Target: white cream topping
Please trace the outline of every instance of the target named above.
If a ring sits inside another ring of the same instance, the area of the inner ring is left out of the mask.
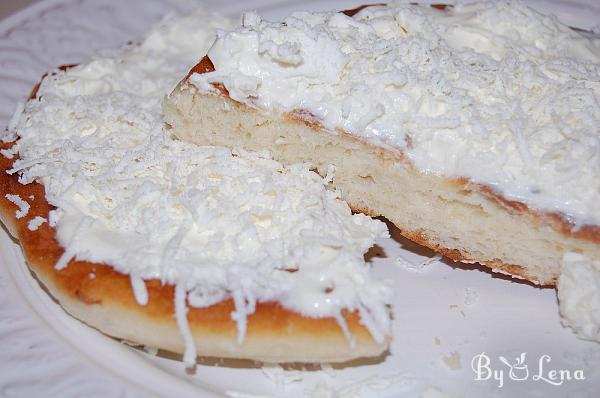
[[[406,3],[367,7],[352,18],[336,12],[315,13],[297,12],[276,23],[264,21],[256,14],[245,15],[242,28],[222,33],[208,53],[216,72],[192,76],[190,80],[203,91],[213,83],[223,83],[232,98],[267,111],[307,110],[319,118],[329,129],[341,128],[376,144],[403,151],[422,171],[453,177],[467,177],[475,182],[487,184],[510,199],[522,201],[541,211],[562,212],[576,225],[600,223],[600,41],[586,38],[551,17],[544,16],[513,0],[454,6],[444,11],[425,6],[413,6]]]
[[[185,363],[193,364],[195,348],[186,316],[187,306],[207,307],[231,296],[236,304],[232,317],[237,323],[239,343],[244,339],[247,316],[255,311],[257,302],[277,301],[287,308],[311,317],[335,317],[346,331],[341,310],[357,310],[378,342],[389,332],[390,287],[373,279],[363,255],[376,239],[389,236],[385,224],[360,214],[354,215],[336,191],[328,189],[329,181],[310,171],[308,163],[284,167],[267,154],[213,147],[201,147],[172,139],[162,124],[160,104],[162,99],[210,45],[216,27],[228,27],[232,23],[218,16],[199,13],[160,26],[140,45],[112,57],[98,59],[65,72],[58,71],[43,81],[36,100],[28,102],[15,124],[19,157],[10,173],[19,173],[20,182],[42,181],[48,202],[57,207],[48,219],[65,251],[55,268],[61,270],[74,258],[110,264],[117,270],[130,275],[134,296],[141,306],[149,301],[143,279],[157,279],[175,286],[176,319],[186,343]]]
[[[561,272],[557,285],[557,289],[562,323],[572,329],[581,338],[600,342],[600,261],[592,260],[581,254],[568,252],[564,257]]]

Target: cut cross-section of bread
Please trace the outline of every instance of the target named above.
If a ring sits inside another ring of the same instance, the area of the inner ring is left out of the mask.
[[[273,76],[267,74],[268,83],[274,87],[273,96],[265,100],[252,93],[252,88],[245,99],[239,99],[241,91],[232,96],[227,86],[236,79],[223,74],[207,55],[195,66],[166,99],[163,105],[166,122],[176,137],[202,145],[240,146],[250,150],[270,149],[275,159],[287,164],[309,161],[323,176],[331,165],[335,166],[334,184],[353,209],[375,216],[384,216],[396,225],[405,237],[435,250],[456,261],[481,263],[493,270],[544,285],[554,285],[560,272],[562,257],[567,252],[585,253],[592,258],[600,258],[600,227],[592,223],[578,224],[562,212],[535,208],[524,202],[504,195],[492,185],[464,177],[447,177],[442,174],[424,171],[416,166],[403,149],[365,138],[366,134],[356,133],[337,126],[332,127],[314,113],[301,107],[291,109],[278,105],[277,86]],[[263,75],[255,70],[265,63],[271,62],[284,73],[295,66],[293,55],[283,54],[283,45],[279,54],[262,47],[249,69],[253,77],[247,81],[248,87],[254,87]],[[412,144],[408,135],[403,147],[410,149]],[[275,61],[265,61],[260,57],[281,57]],[[228,43],[224,40],[217,51],[224,51]],[[289,51],[295,51],[292,45],[285,44]],[[241,59],[240,65],[243,74],[246,70]],[[344,13],[351,17],[357,10]]]

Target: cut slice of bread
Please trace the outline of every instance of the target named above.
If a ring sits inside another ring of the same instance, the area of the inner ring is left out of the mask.
[[[145,280],[149,298],[147,305],[141,306],[135,299],[129,276],[118,272],[108,265],[72,260],[66,268],[56,271],[55,265],[65,250],[57,242],[54,229],[45,222],[32,231],[27,224],[36,217],[47,218],[53,208],[45,198],[44,186],[37,183],[22,185],[16,176],[5,173],[12,167],[12,160],[0,155],[0,219],[14,238],[18,239],[28,265],[38,279],[69,314],[111,336],[139,344],[179,353],[184,353],[185,343],[175,317],[174,290],[173,285],[164,285],[158,280]],[[306,363],[343,362],[363,357],[380,357],[388,348],[389,338],[378,344],[363,324],[358,313],[345,311],[343,315],[354,341],[351,345],[335,318],[310,318],[289,310],[274,302],[258,303],[255,312],[249,316],[244,342],[238,345],[237,326],[231,315],[235,308],[232,300],[226,300],[205,308],[188,307],[187,317],[198,355],[208,357],[248,359],[272,363]],[[18,206],[5,195],[17,195],[31,206],[24,217],[17,218]],[[8,149],[11,144],[1,144],[0,149]]]
[[[507,199],[494,190],[490,185],[476,184],[465,178],[450,178],[421,172],[399,151],[387,149],[373,144],[340,129],[328,130],[310,113],[300,109],[290,112],[265,112],[230,98],[223,85],[213,84],[213,90],[201,91],[188,80],[193,73],[205,73],[215,70],[209,57],[204,57],[177,86],[164,102],[165,119],[176,137],[202,145],[240,146],[250,150],[270,150],[275,158],[285,164],[310,161],[319,173],[325,174],[329,165],[335,165],[334,185],[342,192],[342,197],[355,209],[374,216],[383,215],[396,225],[405,237],[436,250],[455,261],[478,262],[496,271],[543,285],[555,285],[560,269],[563,253],[578,252],[594,258],[600,258],[600,227],[590,225],[577,228],[561,214],[536,211],[525,204]]]

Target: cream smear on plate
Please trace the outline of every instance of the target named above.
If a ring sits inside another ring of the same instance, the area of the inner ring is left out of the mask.
[[[388,237],[386,225],[361,214],[354,215],[338,193],[328,188],[331,176],[323,178],[310,171],[308,163],[285,167],[271,159],[268,153],[253,153],[214,147],[201,147],[172,139],[162,124],[161,101],[196,62],[198,55],[206,52],[215,38],[215,29],[232,28],[233,22],[217,15],[198,12],[183,18],[165,20],[141,43],[111,56],[98,58],[64,72],[56,71],[44,80],[35,99],[24,104],[11,123],[11,132],[19,136],[14,150],[20,154],[10,173],[18,173],[23,185],[39,180],[45,187],[47,201],[58,208],[51,212],[48,220],[65,252],[55,267],[60,271],[72,258],[108,264],[130,276],[134,296],[141,306],[148,302],[144,279],[157,279],[175,286],[176,318],[186,342],[185,363],[194,363],[195,349],[186,317],[187,306],[207,307],[231,296],[236,305],[231,317],[237,322],[239,343],[245,338],[246,317],[254,312],[257,301],[275,301],[308,317],[335,317],[346,332],[342,310],[357,311],[376,341],[382,342],[390,329],[387,305],[391,302],[391,289],[385,283],[374,280],[362,255],[380,238]]]
[[[203,91],[211,90],[211,83],[223,83],[232,98],[263,110],[284,112],[300,108],[312,113],[329,129],[341,128],[374,144],[401,151],[423,172],[453,177],[466,177],[477,183],[486,184],[509,199],[521,201],[538,210],[561,213],[577,226],[600,223],[600,41],[585,37],[551,17],[545,16],[515,1],[494,1],[449,7],[445,10],[399,2],[386,6],[369,6],[351,17],[338,12],[295,12],[279,22],[267,22],[255,13],[245,14],[241,28],[221,33],[208,53],[216,72],[193,75],[189,80]]]

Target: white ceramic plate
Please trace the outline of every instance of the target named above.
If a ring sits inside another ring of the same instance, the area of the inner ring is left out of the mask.
[[[198,365],[195,375],[186,373],[181,362],[132,348],[107,337],[71,318],[42,290],[26,268],[18,246],[4,232],[0,233],[0,396],[14,397],[35,396],[85,397],[96,396],[293,397],[310,396],[333,397],[393,397],[436,396],[442,392],[450,396],[493,396],[596,397],[600,381],[600,345],[579,340],[560,325],[554,290],[538,288],[493,275],[476,267],[448,263],[434,258],[432,253],[400,238],[383,243],[385,257],[375,259],[374,269],[379,276],[393,280],[396,287],[394,310],[394,340],[390,353],[381,362],[346,368],[305,371],[228,366]],[[0,22],[0,126],[6,125],[18,101],[23,101],[31,88],[45,71],[57,65],[85,61],[93,52],[118,46],[139,37],[164,14],[171,10],[181,11],[202,4],[208,9],[234,15],[253,8],[271,18],[280,17],[295,9],[350,9],[365,1],[296,1],[276,0],[187,2],[176,0],[123,1],[119,0],[46,0]],[[590,29],[600,21],[600,5],[594,0],[573,1],[530,1],[541,11],[554,13],[571,25]],[[571,380],[552,380],[552,370],[561,371],[556,375],[571,376]],[[480,381],[471,366],[480,363]],[[513,366],[512,372],[500,357]]]

